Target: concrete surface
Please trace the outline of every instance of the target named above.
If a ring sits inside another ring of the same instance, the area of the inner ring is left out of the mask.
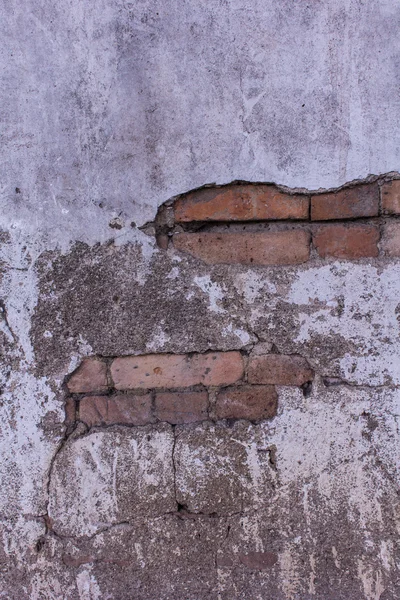
[[[273,182],[294,188],[326,189],[372,175],[399,171],[399,2],[350,0],[323,1],[217,0],[210,2],[114,1],[12,1],[1,6],[1,88],[0,333],[1,338],[0,405],[0,597],[10,600],[252,599],[285,600],[392,600],[400,598],[399,543],[399,263],[395,260],[313,263],[297,268],[208,267],[169,251],[165,254],[139,227],[154,219],[158,206],[173,196],[208,183],[238,180]],[[113,493],[112,430],[82,431],[65,440],[63,380],[85,356],[156,352],[184,352],[249,348],[260,341],[274,344],[280,352],[306,356],[319,374],[308,399],[298,389],[279,389],[279,414],[273,421],[256,426],[244,422],[210,433],[205,426],[164,427],[158,445],[139,432],[119,427],[115,432],[125,457],[141,435],[144,460],[156,463],[150,475],[130,464],[118,497]],[[277,558],[271,568],[251,567],[253,552],[270,553]],[[102,497],[98,507],[86,498],[87,480]],[[153,493],[158,510],[139,509]],[[131,481],[139,488],[130,496]],[[166,496],[156,489],[161,480]]]

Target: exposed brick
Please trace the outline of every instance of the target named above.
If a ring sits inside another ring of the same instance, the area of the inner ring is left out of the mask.
[[[202,260],[208,264],[274,265],[287,265],[303,263],[309,259],[309,250],[310,236],[308,232],[300,229],[274,232],[243,232],[221,233],[211,232],[189,233],[182,233],[174,235],[174,245],[176,249],[186,252]]]
[[[201,421],[208,418],[208,392],[166,392],[156,394],[155,407],[155,416],[162,421],[166,421],[172,424],[181,424]]]
[[[151,412],[152,408],[152,403],[150,394],[145,395],[130,395],[102,396],[93,396],[85,397],[80,401],[79,412],[79,419],[84,422],[89,426],[109,425],[114,423],[129,424],[139,426],[154,422]]]
[[[242,221],[265,220],[294,219],[307,219],[309,211],[309,197],[301,195],[291,195],[281,192],[273,185],[232,185],[220,188],[204,188],[190,193],[176,201],[174,208],[176,222],[205,221]]]
[[[90,358],[85,358],[79,367],[72,375],[67,384],[68,389],[72,393],[80,393],[105,391],[108,389],[107,374],[107,365],[103,362],[99,360]]]
[[[316,195],[311,197],[311,220],[317,220],[348,219],[363,217],[369,217],[378,215],[379,209],[379,189],[377,184],[367,184],[341,190],[337,192]]]
[[[164,354],[154,354],[139,356],[123,357],[115,359],[111,366],[111,373],[116,388],[120,390],[127,389],[175,388],[188,387],[199,384],[207,386],[215,386],[236,383],[243,375],[243,360],[239,352],[231,351],[229,352],[186,355]]]
[[[382,249],[388,256],[393,257],[400,257],[400,221],[395,221],[390,223],[386,223],[383,230],[382,241],[381,245]]]
[[[382,199],[382,209],[385,214],[400,214],[400,180],[393,180],[395,181],[388,182],[383,185],[381,189]]]
[[[262,384],[291,386],[300,386],[313,379],[313,372],[306,359],[295,355],[288,355],[271,354],[263,356],[255,356],[250,358],[248,369],[248,382],[254,384]]]
[[[240,561],[247,567],[253,570],[264,570],[269,569],[277,563],[278,559],[278,554],[271,552],[250,552],[246,554],[240,554],[239,557]]]
[[[218,419],[247,419],[253,421],[270,418],[276,416],[277,406],[277,393],[273,386],[257,386],[242,386],[224,389],[218,393],[215,408],[215,414]]]
[[[313,236],[313,243],[318,253],[322,258],[329,257],[348,259],[357,259],[365,257],[376,257],[379,253],[378,247],[379,237],[379,230],[377,226],[373,225],[360,225],[348,226],[336,225],[326,225],[319,227]]]
[[[71,398],[67,398],[65,405],[65,423],[66,425],[70,425],[74,423],[76,419],[76,410],[75,401],[74,399],[70,397]]]

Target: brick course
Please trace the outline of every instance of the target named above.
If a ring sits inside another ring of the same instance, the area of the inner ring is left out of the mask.
[[[111,366],[111,375],[117,390],[188,387],[200,384],[207,386],[215,386],[233,384],[243,376],[243,360],[239,352],[232,351],[230,352],[214,353],[187,355],[163,354],[155,354],[140,356],[121,357],[114,360]]]
[[[175,221],[180,222],[203,221],[245,221],[291,219],[307,219],[309,212],[309,197],[302,195],[291,195],[281,192],[273,185],[233,185],[220,188],[205,188],[192,192],[178,199],[174,205]]]
[[[381,245],[383,250],[387,256],[395,258],[396,257],[400,257],[400,221],[394,221],[396,222],[386,223],[383,230],[382,241]]]
[[[383,185],[381,191],[382,209],[385,214],[393,214],[397,215],[400,214],[400,180],[393,180],[395,181],[388,182]]]
[[[318,253],[322,258],[329,257],[348,259],[357,259],[367,257],[377,257],[379,253],[378,245],[379,239],[379,229],[377,226],[368,224],[364,225],[354,225],[348,226],[335,224],[320,226],[313,236],[313,243]]]
[[[80,401],[79,410],[79,419],[84,422],[89,426],[109,425],[115,423],[127,424],[139,426],[154,422],[152,415],[152,402],[151,397],[148,393],[147,395],[128,395],[104,396],[93,396],[85,397]]]
[[[67,387],[71,393],[77,393],[96,392],[107,391],[108,387],[107,374],[107,364],[97,359],[85,358],[80,365],[67,382]]]
[[[301,229],[273,232],[252,232],[218,233],[212,232],[190,233],[180,233],[175,235],[173,240],[175,248],[188,253],[200,259],[208,264],[275,265],[290,265],[303,263],[309,259],[310,234],[306,231]]]
[[[277,407],[277,393],[273,386],[264,385],[256,386],[243,386],[231,388],[225,388],[218,393],[215,408],[215,414],[217,419],[246,419],[254,421],[271,418],[276,415]]]
[[[172,424],[181,424],[201,421],[208,418],[208,392],[165,392],[156,394],[155,405],[155,415],[159,420],[168,422]]]
[[[374,183],[344,189],[337,192],[316,195],[311,197],[311,219],[314,221],[340,219],[351,219],[363,217],[370,217],[377,216],[379,212],[379,190],[378,185]]]
[[[314,375],[312,370],[308,363],[304,358],[294,355],[288,355],[270,354],[268,355],[251,357],[249,361],[248,372],[248,382],[254,384],[262,384],[292,386],[301,386],[309,381],[313,380]]]

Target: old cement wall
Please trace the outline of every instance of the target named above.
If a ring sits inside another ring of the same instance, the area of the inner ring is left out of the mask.
[[[0,233],[1,310],[0,485],[0,598],[42,600],[169,599],[394,600],[400,597],[398,473],[399,467],[399,261],[384,210],[372,216],[355,215],[361,225],[378,228],[374,254],[320,257],[313,249],[309,261],[296,265],[208,264],[169,246],[167,251],[156,244],[154,223],[158,207],[175,196],[207,184],[236,181],[271,182],[301,191],[335,188],[354,180],[377,181],[379,189],[399,171],[399,3],[391,1],[285,1],[141,2],[30,1],[3,3],[0,27],[2,143]],[[276,415],[265,419],[222,419],[207,407],[207,420],[173,425],[152,408],[150,425],[104,424],[103,404],[96,407],[99,423],[74,425],[76,414],[64,421],[68,378],[87,356],[107,361],[117,356],[238,352],[245,362],[255,355],[301,356],[313,368],[312,386],[273,384],[277,395]]]

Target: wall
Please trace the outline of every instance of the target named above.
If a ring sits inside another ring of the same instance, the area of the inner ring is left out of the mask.
[[[399,168],[398,37],[399,7],[395,2],[216,2],[75,2],[28,2],[2,7],[2,136],[0,236],[1,335],[0,591],[3,598],[59,600],[230,598],[393,600],[399,597],[398,555],[399,261],[397,180]],[[128,361],[128,373],[150,354],[155,378],[150,387],[129,381],[117,386],[112,361]],[[88,390],[72,386],[87,368],[86,383],[103,372],[105,378]],[[178,205],[203,207],[201,215],[179,218]],[[215,381],[209,363],[232,359]],[[260,365],[261,379],[251,375],[251,363]],[[291,235],[303,240],[299,253]],[[234,195],[222,197],[234,181]]]

